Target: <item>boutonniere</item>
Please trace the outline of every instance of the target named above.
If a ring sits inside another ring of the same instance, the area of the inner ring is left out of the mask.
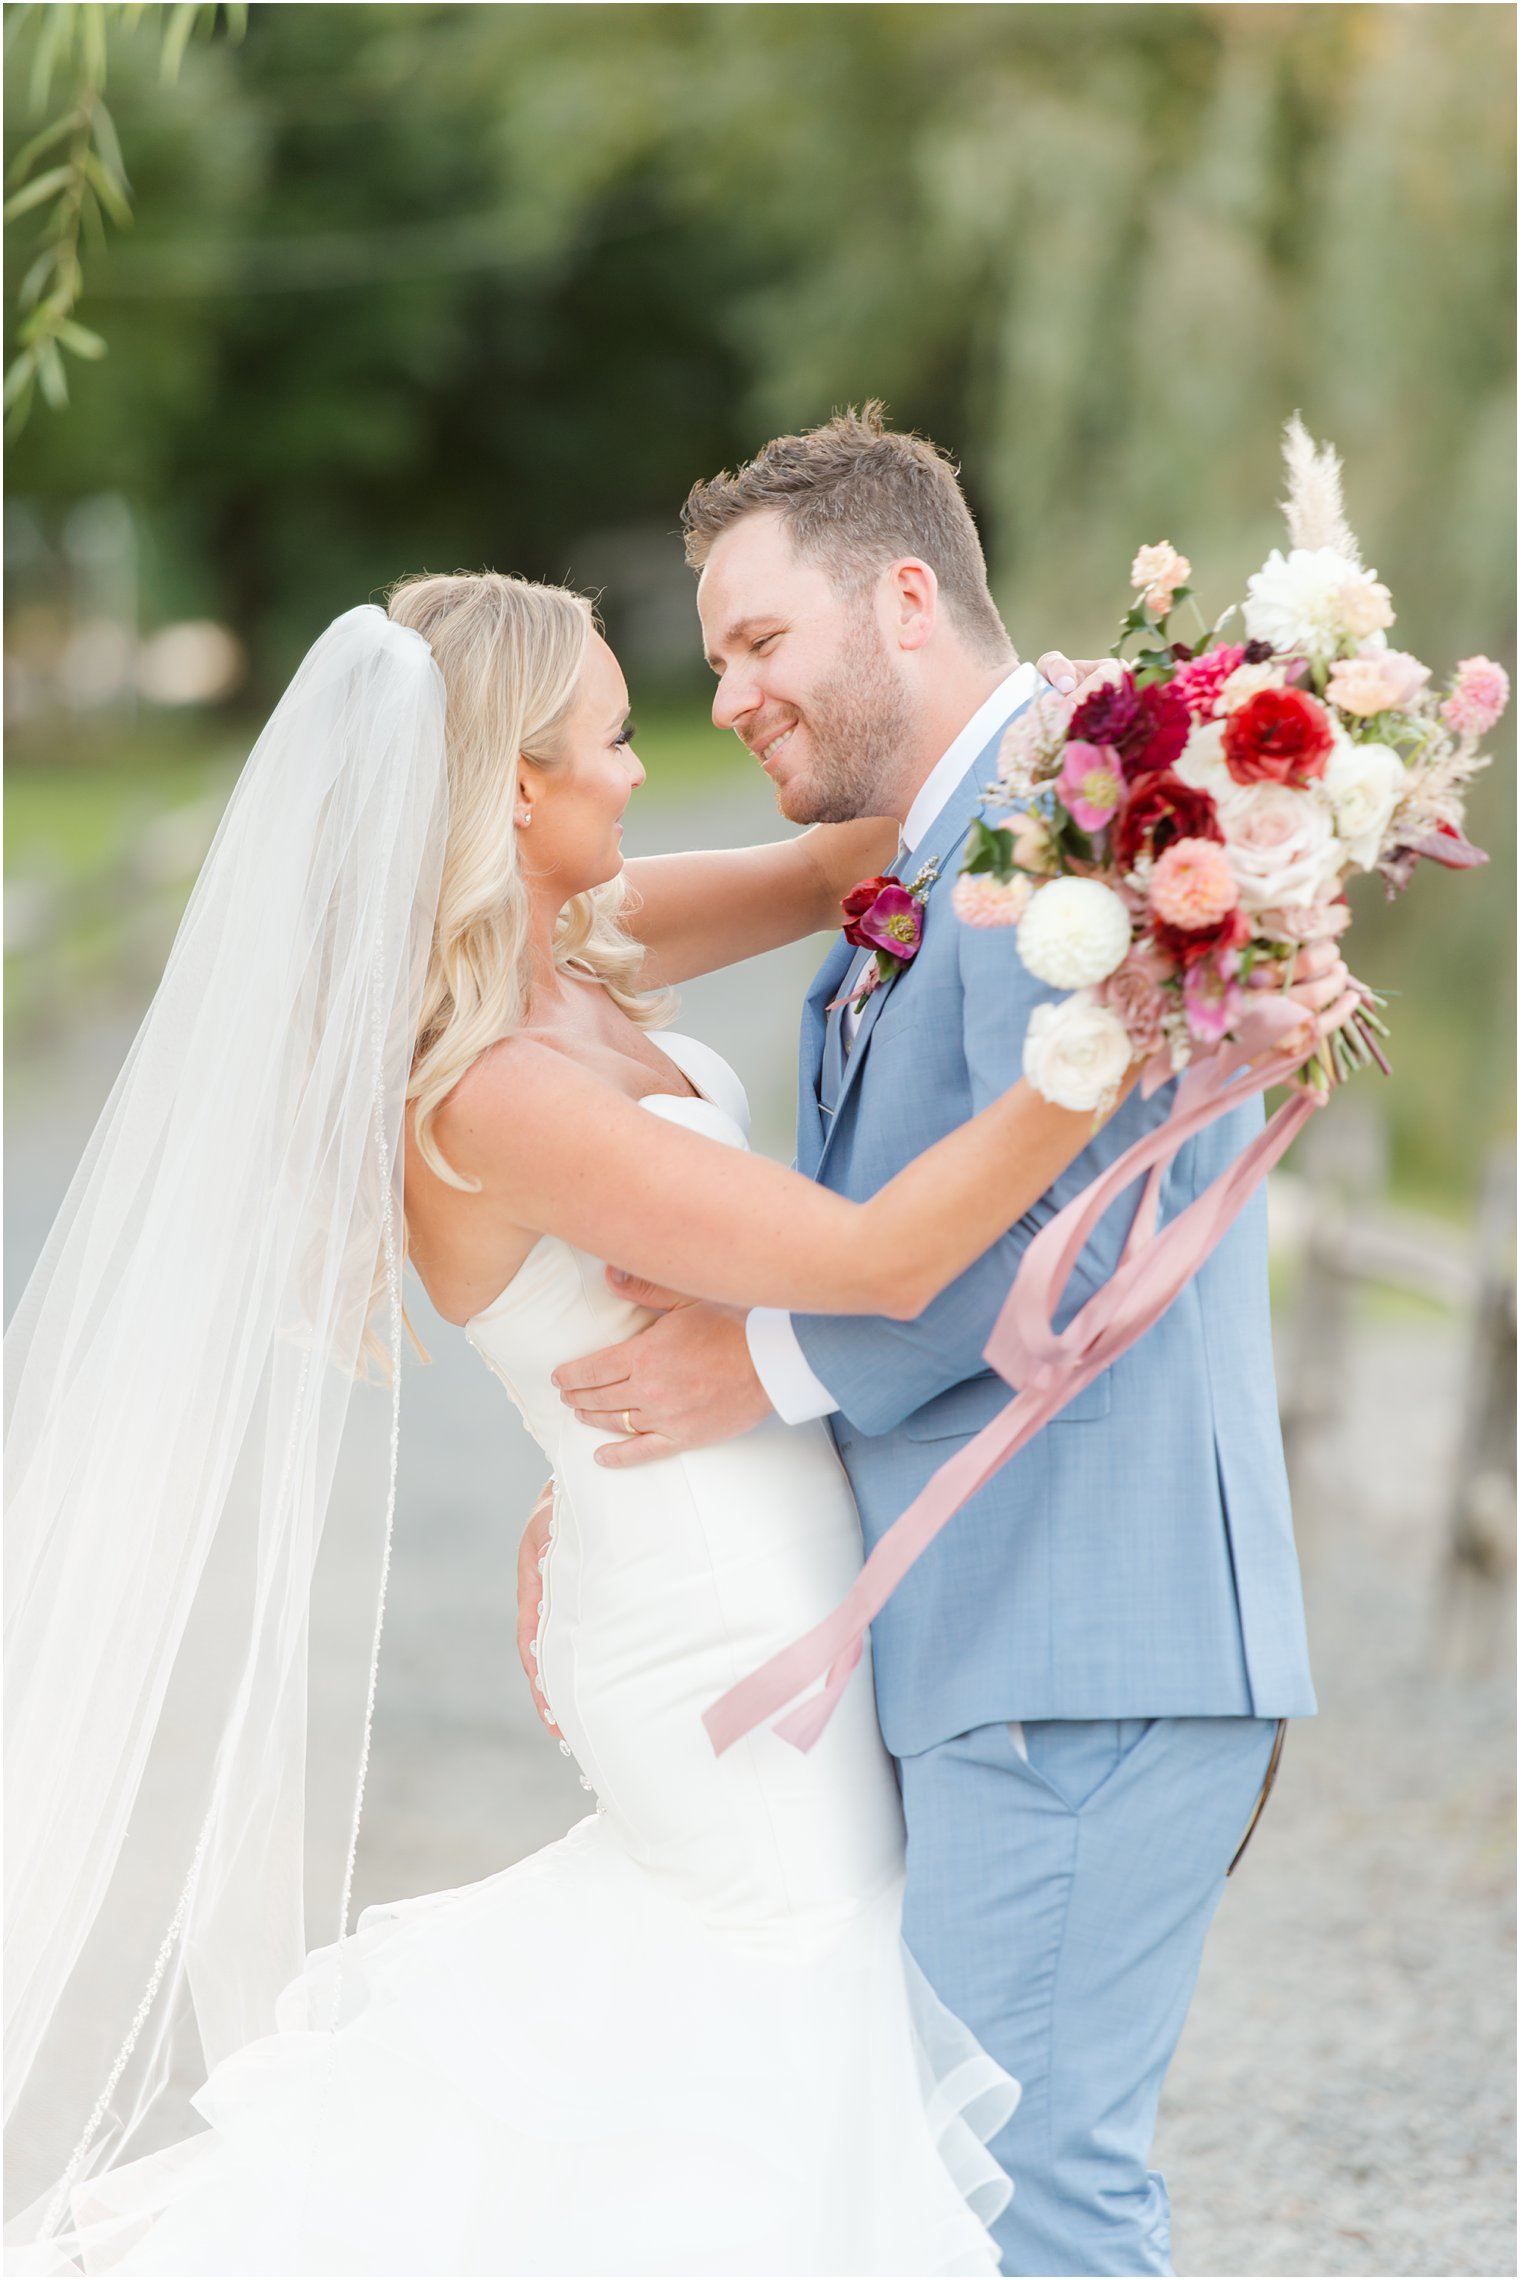
[[[842,900],[845,940],[855,947],[875,949],[874,961],[864,969],[853,1004],[858,1014],[876,988],[912,962],[922,942],[923,907],[930,889],[939,874],[936,863],[926,863],[909,885],[883,874],[859,882]],[[827,1008],[831,1013],[847,1001],[841,997]]]

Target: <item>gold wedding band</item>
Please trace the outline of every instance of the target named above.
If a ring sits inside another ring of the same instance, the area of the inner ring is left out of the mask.
[[[631,1437],[635,1435],[637,1430],[632,1421],[632,1415],[630,1409],[624,1409],[621,1413],[623,1434]]]

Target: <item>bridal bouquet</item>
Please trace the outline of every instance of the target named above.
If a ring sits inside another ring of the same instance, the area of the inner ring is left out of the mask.
[[[1224,1044],[1236,1043],[1261,991],[1287,987],[1298,946],[1339,936],[1351,920],[1344,887],[1352,872],[1379,872],[1391,896],[1405,887],[1420,857],[1460,869],[1486,860],[1463,836],[1464,788],[1487,761],[1478,746],[1503,713],[1510,693],[1504,669],[1481,656],[1464,661],[1442,692],[1420,660],[1387,644],[1395,612],[1343,519],[1337,455],[1313,445],[1296,417],[1286,432],[1288,554],[1275,550],[1247,583],[1247,597],[1208,631],[1194,603],[1198,640],[1173,639],[1172,611],[1192,596],[1190,563],[1168,543],[1142,548],[1131,569],[1138,598],[1124,619],[1108,680],[1079,699],[1047,691],[1019,716],[1003,741],[990,799],[1010,813],[974,825],[953,901],[970,925],[1016,925],[1018,953],[1035,978],[1074,994],[1036,1009],[1027,1032],[1023,1073],[1046,1098],[1071,1110],[1107,1110],[1130,1062],[1145,1059],[1147,1090]],[[1351,1020],[1319,1043],[1303,1074],[1320,1095],[1362,1065],[1387,1066],[1379,998],[1366,988]]]

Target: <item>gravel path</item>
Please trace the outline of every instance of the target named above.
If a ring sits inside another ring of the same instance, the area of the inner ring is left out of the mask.
[[[1453,1672],[1441,1613],[1440,1518],[1463,1348],[1444,1325],[1363,1323],[1350,1378],[1347,1424],[1297,1494],[1320,1717],[1291,1727],[1277,1791],[1219,1910],[1196,2000],[1164,2097],[1157,2158],[1173,2191],[1177,2268],[1184,2274],[1505,2274],[1514,2273],[1514,1722],[1510,1653],[1485,1677]]]
[[[1435,1624],[1444,1480],[1463,1354],[1448,1326],[1435,1315],[1364,1323],[1348,1378],[1347,1425],[1298,1488],[1321,1718],[1292,1729],[1277,1793],[1221,1909],[1163,2108],[1157,2158],[1173,2189],[1177,2262],[1183,2274],[1504,2274],[1513,2273],[1513,1718],[1509,1652],[1487,1676],[1441,1669]],[[536,1723],[512,1651],[514,1545],[542,1465],[493,1380],[415,1292],[411,1311],[436,1362],[406,1376],[399,1524],[357,1903],[469,1881],[553,1839],[586,1808],[574,1774]],[[14,1303],[131,1031],[119,1018],[76,1033],[47,1067],[16,1072],[7,1150],[6,1308]],[[796,1005],[815,956],[804,944],[688,990],[681,1023],[727,1050],[751,1088],[758,1146],[789,1156]],[[763,787],[739,786],[731,796],[679,809],[641,802],[630,845],[727,844],[774,828]],[[334,1573],[330,1621],[367,1629],[372,1609]],[[347,1823],[344,1779],[322,1801],[339,1831]]]

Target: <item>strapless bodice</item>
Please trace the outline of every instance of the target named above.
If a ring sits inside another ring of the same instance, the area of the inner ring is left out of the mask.
[[[603,1262],[548,1234],[540,1239],[504,1291],[465,1324],[465,1336],[503,1383],[535,1439],[557,1467],[567,1432],[584,1435],[552,1384],[550,1373],[563,1363],[623,1341],[652,1319],[650,1312],[618,1297],[606,1283]],[[698,1089],[695,1096],[656,1093],[643,1097],[641,1107],[725,1144],[747,1149],[751,1113],[743,1084],[726,1060],[699,1039],[663,1031],[660,1047]]]

